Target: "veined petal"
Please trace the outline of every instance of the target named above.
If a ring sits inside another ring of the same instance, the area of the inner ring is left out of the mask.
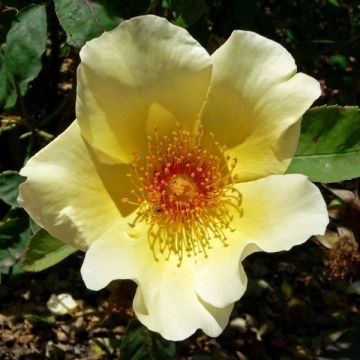
[[[132,221],[128,219],[128,222],[124,222],[118,232],[107,237],[101,238],[92,245],[87,252],[81,270],[82,277],[87,287],[92,290],[99,290],[107,286],[111,281],[119,279],[129,279],[138,282],[139,274],[146,271],[155,260],[152,253],[147,240],[147,235],[145,231],[138,231],[139,227],[132,229],[128,223]]]
[[[196,289],[200,297],[214,306],[223,307],[234,302],[240,298],[246,290],[247,280],[241,262],[248,255],[256,251],[274,252],[284,250],[288,250],[295,245],[305,242],[310,236],[324,233],[328,222],[327,209],[324,201],[318,188],[309,181],[302,175],[274,175],[262,179],[236,185],[237,190],[241,191],[243,213],[242,217],[235,217],[231,225],[235,230],[227,233],[227,240],[228,246],[224,247],[220,241],[213,239],[212,246],[207,258],[198,257],[195,269],[195,277]]]
[[[55,237],[80,249],[84,250],[97,238],[104,235],[109,224],[117,221],[120,216],[119,211],[106,189],[98,174],[85,142],[82,138],[78,124],[75,120],[63,133],[29,160],[25,167],[21,170],[20,174],[28,178],[22,185],[21,183],[18,201],[36,222],[47,230]]]
[[[293,58],[281,45],[259,35],[255,33],[244,31],[234,31],[230,38],[212,55],[214,63],[210,90],[208,99],[202,115],[202,121],[206,129],[215,132],[218,140],[230,148],[229,152],[232,157],[237,157],[239,161],[238,168],[239,181],[246,181],[273,174],[280,174],[285,172],[295,152],[299,137],[300,129],[299,122],[303,114],[320,95],[320,86],[316,80],[302,73],[296,74],[296,66]]]
[[[93,243],[87,253],[81,270],[83,279],[88,288],[95,290],[102,288],[115,279],[132,279],[139,285],[134,301],[134,309],[139,320],[151,330],[158,332],[165,338],[171,340],[181,340],[189,336],[199,328],[203,329],[210,336],[218,336],[227,324],[233,305],[232,303],[223,308],[217,308],[199,299],[195,291],[193,259],[186,259],[179,267],[177,259],[171,256],[169,260],[162,258],[156,261],[146,239],[147,226],[139,224],[129,231],[129,227],[125,227],[116,237],[106,238]]]
[[[139,292],[142,292],[135,298],[134,307],[135,311],[139,320],[151,330],[158,332],[165,338],[171,340],[182,340],[193,334],[197,329],[201,329],[210,336],[218,336],[224,329],[228,321],[233,305],[229,303],[227,307],[217,308],[206,303],[197,296],[195,289],[193,264],[189,262],[185,262],[178,268],[176,262],[166,261],[161,268],[156,264],[143,273],[140,282]],[[146,313],[140,310],[147,309]]]
[[[306,241],[311,235],[323,235],[329,221],[326,206],[319,189],[304,176],[299,174],[292,175],[275,175],[249,182],[237,184],[236,188],[243,194],[243,217],[239,218],[235,226],[241,235],[240,239],[246,239],[246,243],[253,243],[259,248],[267,252],[273,252],[287,250]]]
[[[212,68],[210,56],[185,30],[170,23],[165,19],[149,15],[138,17],[122,22],[120,26],[87,43],[80,52],[81,63],[78,69],[77,116],[83,135],[89,143],[103,154],[107,162],[118,161],[126,163],[132,160],[134,150],[142,156],[147,151],[147,132],[152,131],[155,123],[164,134],[174,130],[177,120],[191,131],[194,127],[207,94]]]
[[[225,247],[221,242],[213,238],[212,247],[207,258],[198,257],[196,262],[195,273],[195,278],[196,290],[200,297],[205,301],[217,307],[223,307],[235,302],[244,294],[247,286],[247,277],[240,261],[246,242],[238,232],[231,236],[228,246]]]

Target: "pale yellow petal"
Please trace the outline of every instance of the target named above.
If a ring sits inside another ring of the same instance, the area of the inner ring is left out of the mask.
[[[234,231],[227,231],[227,240],[228,246],[224,247],[220,241],[213,239],[207,258],[198,257],[195,270],[195,280],[197,293],[207,302],[218,307],[222,307],[232,303],[239,299],[246,290],[247,280],[241,262],[247,256],[256,251],[262,251],[272,252],[284,250],[288,250],[295,245],[303,243],[312,235],[323,234],[328,222],[327,212],[325,203],[318,188],[302,175],[275,175],[249,182],[237,184],[236,188],[242,193],[242,200],[243,215],[235,217],[231,225]]]
[[[89,143],[101,152],[105,161],[110,162],[114,159],[125,163],[131,161],[135,151],[142,155],[147,149],[147,133],[153,131],[153,127],[156,123],[160,132],[166,132],[174,130],[177,120],[192,131],[207,94],[212,67],[210,56],[185,30],[170,23],[165,19],[150,15],[133,18],[123,22],[116,28],[87,43],[80,52],[81,62],[78,71],[77,107],[77,116],[82,133]]]
[[[243,217],[238,219],[235,225],[244,240],[248,243],[253,243],[259,248],[268,252],[287,250],[296,245],[304,243],[311,235],[323,235],[329,221],[325,202],[318,188],[303,175],[296,174],[292,175],[274,175],[254,181],[235,185],[243,197]]]
[[[193,334],[196,330],[200,328],[206,333],[211,336],[217,336],[222,332],[228,320],[233,305],[231,304],[224,308],[220,309],[207,304],[199,299],[195,291],[194,274],[193,266],[188,263],[184,263],[178,268],[175,262],[167,262],[161,268],[156,264],[143,273],[139,282],[141,294],[136,298],[137,302],[142,297],[147,313],[138,312],[138,306],[135,302],[135,309],[138,319],[151,330],[158,332],[165,338],[171,340],[182,340]]]
[[[130,279],[139,282],[139,274],[146,272],[146,269],[151,267],[155,260],[148,244],[146,231],[137,232],[139,227],[133,228],[128,224],[132,221],[128,219],[119,227],[117,232],[113,232],[112,235],[101,238],[92,245],[87,252],[81,270],[82,277],[87,287],[92,290],[99,290],[107,286],[111,281],[119,279]]]
[[[95,290],[102,288],[115,279],[132,279],[139,285],[134,301],[134,309],[139,320],[151,330],[158,332],[165,338],[171,340],[181,340],[187,338],[199,328],[203,329],[209,336],[216,336],[220,334],[226,325],[233,305],[231,304],[223,308],[217,308],[199,299],[195,291],[193,259],[186,258],[179,268],[177,256],[167,260],[161,257],[156,261],[148,244],[146,236],[147,232],[147,227],[140,224],[131,229],[126,227],[114,237],[108,237],[93,243],[87,253],[81,270],[84,281],[88,288]]]
[[[143,294],[140,287],[138,287],[134,300],[134,310],[137,316],[148,328],[161,333],[164,338],[177,341],[182,340],[191,335],[199,326],[208,335],[212,337],[218,337],[227,325],[233,308],[234,303],[219,309],[207,303],[198,297],[195,301],[195,304],[200,303],[202,307],[199,308],[200,313],[193,314],[193,304],[190,308],[190,313],[196,317],[191,319],[190,320],[190,326],[180,323],[181,328],[174,329],[169,318],[173,319],[172,314],[166,313],[164,314],[166,327],[163,327],[163,331],[159,331],[158,321],[159,313],[154,315],[149,313],[144,302]],[[208,320],[199,321],[199,317],[204,313],[204,308],[208,313]],[[175,301],[175,305],[181,304],[181,299],[175,299],[168,298],[168,301]],[[177,313],[175,321],[181,320],[181,313]],[[186,313],[188,304],[186,304],[182,310]],[[187,293],[185,293],[186,302],[188,300],[186,297]],[[175,309],[176,313],[179,309]],[[175,293],[180,296],[178,292]]]
[[[230,156],[238,158],[237,172],[239,177],[239,181],[246,181],[273,174],[280,174],[285,172],[295,152],[299,137],[300,126],[299,121],[303,114],[320,95],[320,86],[316,80],[302,73],[296,74],[296,65],[291,55],[280,45],[255,33],[244,31],[235,31],[227,41],[212,56],[214,62],[210,93],[201,118],[206,129],[215,132],[218,140],[230,148]]]
[[[247,278],[240,260],[246,244],[239,234],[231,236],[228,246],[225,247],[220,241],[213,239],[209,253],[207,258],[198,257],[196,262],[195,277],[196,290],[200,297],[210,304],[219,307],[223,307],[235,302],[244,294],[247,286]]]
[[[21,170],[20,174],[28,178],[21,186],[18,201],[36,222],[47,230],[55,237],[80,249],[86,249],[91,242],[104,235],[109,224],[120,217],[119,211],[100,178],[87,147],[81,135],[76,120],[68,129],[28,161],[25,167]]]

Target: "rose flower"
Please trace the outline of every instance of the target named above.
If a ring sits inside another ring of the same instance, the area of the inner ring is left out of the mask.
[[[28,178],[20,187],[19,201],[36,222],[57,238],[86,252],[81,274],[87,287],[94,290],[102,289],[115,279],[132,279],[138,286],[133,303],[134,311],[141,322],[167,339],[180,340],[189,336],[199,328],[212,337],[219,335],[227,324],[233,305],[246,291],[247,279],[242,264],[243,258],[256,251],[277,252],[305,242],[311,235],[324,233],[328,220],[326,206],[318,189],[303,175],[284,175],[294,155],[299,138],[301,117],[320,94],[319,82],[303,73],[297,73],[294,59],[282,46],[253,32],[235,31],[219,49],[210,55],[184,30],[159,17],[148,15],[122,22],[120,26],[87,43],[80,52],[81,62],[78,69],[76,109],[77,119],[62,134],[28,161],[20,173]]]

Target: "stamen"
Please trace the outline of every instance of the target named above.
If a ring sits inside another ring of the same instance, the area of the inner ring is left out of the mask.
[[[133,224],[144,221],[149,225],[148,234],[149,245],[156,261],[161,256],[167,259],[174,255],[178,257],[178,267],[182,263],[184,256],[195,256],[202,253],[204,257],[208,257],[212,242],[216,240],[221,242],[224,246],[228,245],[227,234],[233,230],[231,226],[234,216],[242,217],[242,198],[240,193],[235,189],[234,184],[239,175],[233,174],[237,164],[237,158],[232,159],[226,153],[227,147],[219,144],[215,139],[215,134],[210,132],[211,146],[207,149],[203,149],[202,140],[205,131],[201,126],[194,136],[178,122],[176,128],[169,136],[160,136],[158,129],[154,125],[154,136],[148,136],[148,154],[143,161],[135,154],[131,173],[127,174],[134,186],[131,193],[136,199],[123,198],[121,202],[138,205],[137,216]]]

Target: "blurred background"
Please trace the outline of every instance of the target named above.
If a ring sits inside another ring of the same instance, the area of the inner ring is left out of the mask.
[[[328,204],[331,221],[326,237],[313,239],[287,253],[251,255],[245,262],[250,285],[245,295],[235,306],[229,325],[220,337],[213,340],[199,331],[186,341],[175,343],[167,342],[138,324],[131,309],[134,286],[131,282],[113,283],[108,289],[93,293],[85,288],[79,272],[83,257],[82,253],[61,249],[58,244],[47,250],[55,254],[45,266],[40,254],[32,252],[33,261],[23,263],[24,253],[29,249],[38,229],[16,202],[17,187],[22,180],[17,173],[29,157],[63,131],[75,118],[76,69],[79,62],[79,50],[85,42],[114,27],[126,18],[149,13],[159,15],[187,29],[211,54],[225,41],[234,29],[251,30],[279,42],[294,56],[299,69],[321,81],[322,95],[314,105],[358,105],[360,98],[360,0],[126,0],[116,1],[94,0],[56,0],[52,1],[0,1],[0,186],[0,359],[192,359],[196,360],[221,359],[360,359],[360,289],[358,244],[360,233],[360,202],[358,196],[358,179],[325,185],[318,184]],[[59,307],[59,294],[67,294],[69,309]],[[360,129],[354,129],[354,136],[360,136]],[[48,244],[46,235],[42,234],[44,243]]]

